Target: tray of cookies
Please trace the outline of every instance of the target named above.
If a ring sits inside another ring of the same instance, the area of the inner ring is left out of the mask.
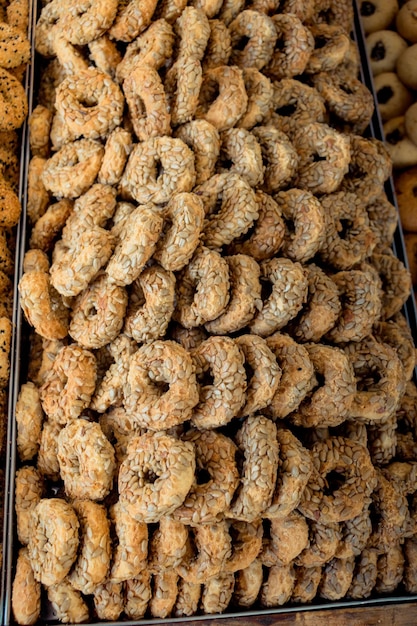
[[[25,196],[16,287],[18,310],[6,507],[3,624],[208,622],[215,617],[251,616],[416,597],[417,388],[415,378],[417,317],[391,180],[391,160],[383,142],[355,6],[350,1],[252,2],[117,2],[51,0],[35,12],[25,177]]]

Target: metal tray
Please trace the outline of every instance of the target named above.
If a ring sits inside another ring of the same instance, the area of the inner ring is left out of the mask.
[[[13,322],[14,331],[11,355],[11,376],[8,415],[5,504],[5,512],[3,536],[3,567],[1,571],[0,590],[0,608],[3,626],[15,625],[11,608],[11,599],[14,569],[16,556],[15,549],[17,539],[15,534],[14,495],[14,478],[18,463],[16,447],[16,424],[14,418],[14,409],[27,364],[25,358],[25,349],[28,333],[28,328],[19,304],[17,285],[22,273],[23,259],[27,241],[26,222],[26,189],[29,158],[29,139],[27,125],[23,129],[22,142],[20,191],[22,204],[22,218],[18,230],[18,243],[16,251],[16,267],[14,297],[15,306]],[[274,608],[252,608],[248,610],[227,610],[222,614],[160,619],[156,618],[146,618],[136,621],[125,619],[113,622],[87,622],[92,626],[133,626],[139,624],[195,623],[199,626],[234,625],[250,626],[269,625],[275,623],[280,615],[311,611],[374,606],[387,604],[412,602],[417,600],[417,594],[405,594],[400,585],[395,595],[373,596],[367,599],[331,601],[318,599],[307,605],[286,605]],[[369,68],[363,32],[356,0],[354,0],[354,28],[353,37],[358,47],[361,59],[361,79],[372,92],[376,101],[372,75]],[[411,294],[404,306],[403,311],[417,344],[417,309],[415,297]],[[401,224],[399,224],[394,237],[393,250],[396,256],[408,267],[408,263]],[[36,78],[36,65],[32,62],[27,73],[26,82],[30,113],[34,106]],[[377,108],[373,115],[367,134],[378,139],[384,140],[381,120]],[[37,626],[52,626],[59,623],[50,607],[47,603],[43,608]],[[32,43],[32,59],[35,59],[34,40],[33,35],[38,13],[31,4],[29,31]],[[386,184],[386,192],[389,200],[397,207],[394,184],[391,177]],[[417,366],[413,377],[417,383]]]

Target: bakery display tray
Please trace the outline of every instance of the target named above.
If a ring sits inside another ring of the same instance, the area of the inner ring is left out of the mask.
[[[14,500],[14,478],[18,463],[16,447],[16,423],[14,417],[14,412],[19,390],[27,364],[28,328],[19,304],[18,283],[23,272],[23,261],[28,235],[26,228],[26,195],[29,154],[28,124],[22,128],[22,141],[20,195],[22,204],[22,218],[17,231],[17,240],[15,264],[14,311],[13,322],[14,330],[10,356],[11,372],[9,395],[7,438],[5,469],[5,509],[3,539],[3,561],[0,584],[0,622],[5,626],[14,624],[11,607],[11,600],[17,541],[15,527]],[[139,622],[126,619],[114,622],[88,622],[97,626],[108,624],[115,626],[125,626],[131,624],[193,623],[206,626],[240,624],[244,626],[267,625],[279,620],[279,616],[286,614],[353,607],[369,607],[375,605],[412,602],[417,600],[417,595],[403,594],[400,587],[395,594],[369,598],[365,600],[346,600],[334,601],[316,600],[307,605],[289,605],[273,608],[254,608],[236,611],[230,610],[222,614],[160,619],[156,618],[143,618]],[[361,27],[358,9],[355,2],[354,37],[362,59],[361,76],[362,80],[375,96],[372,77],[368,64],[363,32]],[[33,109],[37,82],[36,62],[32,62],[27,72],[26,83],[30,113]],[[404,307],[403,311],[414,337],[417,342],[417,309],[414,297],[411,294]],[[399,223],[394,239],[393,252],[408,267],[402,228]],[[369,136],[383,140],[382,124],[377,110],[375,110],[368,132]],[[35,5],[31,2],[29,33],[32,44],[32,59],[36,59],[33,35],[38,13]],[[48,626],[59,623],[46,604],[38,624]],[[386,192],[389,200],[396,206],[395,190],[392,178],[386,182]],[[413,377],[417,383],[417,369]]]

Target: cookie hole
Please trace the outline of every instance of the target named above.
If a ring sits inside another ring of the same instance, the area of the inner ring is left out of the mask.
[[[374,61],[381,61],[385,58],[386,54],[386,50],[384,45],[382,41],[378,41],[372,49],[371,54],[371,59]]]
[[[336,491],[342,487],[345,482],[344,476],[339,472],[335,470],[331,470],[326,476],[326,486],[323,490],[324,495],[330,496]]]
[[[388,144],[395,145],[402,141],[403,137],[403,136],[399,129],[396,129],[391,132],[387,134],[385,138]]]
[[[367,17],[371,16],[375,13],[376,9],[375,5],[373,3],[364,1],[361,5],[360,12],[361,16]]]
[[[201,468],[196,471],[196,476],[197,484],[200,485],[207,484],[211,479],[210,473],[205,468]]]
[[[295,112],[297,108],[296,104],[295,103],[293,104],[288,104],[281,107],[275,109],[276,114],[281,116],[288,117],[292,116]]]
[[[242,36],[239,40],[234,46],[236,50],[243,51],[246,47],[250,41],[250,38],[245,36]]]
[[[394,94],[393,89],[389,86],[383,86],[377,93],[377,99],[379,104],[386,104],[392,98]]]

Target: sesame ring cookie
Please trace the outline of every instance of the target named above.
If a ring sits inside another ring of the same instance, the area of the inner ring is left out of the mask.
[[[298,507],[305,487],[311,475],[313,468],[311,457],[309,450],[303,446],[299,439],[287,428],[277,427],[277,438],[279,449],[277,477],[271,503],[263,512],[263,516],[268,519],[275,520],[279,519],[284,520]]]
[[[247,108],[244,114],[237,123],[237,127],[251,129],[258,124],[262,123],[269,113],[271,108],[274,88],[270,79],[261,72],[255,68],[243,68],[243,78],[248,99]]]
[[[73,587],[85,594],[91,593],[96,585],[102,582],[106,577],[110,563],[111,546],[110,539],[110,526],[105,507],[95,502],[87,500],[77,500],[73,502],[73,506],[79,520],[81,537],[79,549],[79,553],[68,578]]]
[[[284,333],[277,332],[266,338],[267,344],[275,356],[282,371],[280,382],[276,391],[267,410],[268,414],[272,415],[273,419],[281,419],[285,417],[296,409],[314,384],[314,368],[307,351],[303,345],[298,343],[290,336]]]
[[[240,412],[240,416],[247,416],[255,413],[265,408],[270,402],[277,389],[281,375],[281,370],[276,360],[274,355],[268,347],[266,341],[257,335],[249,334],[237,336],[235,340],[243,354],[245,359],[245,364],[251,375],[247,375],[246,401]]]
[[[176,128],[175,132],[175,136],[182,140],[188,146],[193,150],[195,159],[196,185],[203,183],[215,174],[215,167],[220,151],[220,138],[218,130],[211,124],[203,119],[198,120],[194,119]]]
[[[63,197],[74,199],[86,192],[92,185],[100,169],[104,153],[104,148],[98,140],[82,138],[66,144],[52,156],[46,160],[41,176],[43,184],[47,190],[51,192],[55,197],[59,199]]]
[[[376,246],[382,249],[391,247],[398,224],[400,218],[396,207],[388,198],[384,190],[375,201],[366,206],[371,229],[373,230],[376,241]],[[397,202],[399,193],[397,189]]]
[[[16,441],[18,454],[21,461],[28,461],[35,457],[39,449],[39,443],[41,434],[43,418],[44,417],[40,400],[38,387],[31,381],[29,381],[20,385],[15,407],[15,416],[17,427],[17,432]]]
[[[135,145],[129,156],[128,161],[120,182],[121,193],[124,199],[134,199],[141,204],[152,202],[156,204],[162,204],[169,201],[170,197],[175,193],[191,191],[195,181],[194,155],[190,148],[180,139],[166,136],[151,138]]]
[[[44,478],[56,481],[60,479],[59,463],[57,457],[57,438],[62,426],[55,422],[44,420],[42,425],[42,429],[39,440],[39,447],[37,459],[37,466],[39,471]]]
[[[190,6],[186,6],[177,20],[174,25],[174,30],[179,39],[177,58],[184,57],[192,57],[199,61],[203,59],[210,34],[210,29],[208,17],[202,7],[195,4]]]
[[[335,324],[325,336],[330,342],[341,343],[352,341],[359,341],[371,333],[374,325],[380,319],[381,311],[381,282],[375,269],[371,265],[364,264],[358,268],[339,272],[330,276],[338,288],[341,305],[341,310]]]
[[[170,516],[162,516],[157,527],[149,539],[148,562],[148,569],[154,574],[166,570],[178,567],[181,563],[187,551],[188,530],[186,525]]]
[[[148,28],[131,42],[127,46],[124,54],[120,61],[116,67],[116,79],[121,84],[138,65],[149,67],[158,70],[172,55],[175,36],[172,26],[164,19],[158,19],[150,24]]]
[[[361,553],[356,559],[352,580],[346,595],[347,598],[358,599],[366,599],[370,596],[375,586],[378,572],[377,564],[378,558],[378,552],[376,549],[365,547]]]
[[[243,328],[251,321],[255,314],[257,306],[261,296],[260,271],[259,264],[251,257],[246,255],[238,254],[236,255],[223,257],[227,262],[229,270],[230,292],[230,298],[224,310],[218,317],[211,321],[205,323],[205,327],[211,334],[220,335],[225,335],[239,330]]]
[[[326,524],[346,521],[358,515],[362,510],[376,485],[376,473],[371,461],[369,453],[366,447],[352,440],[342,437],[334,436],[315,443],[310,451],[313,462],[314,470],[303,492],[299,508],[300,512],[310,519]],[[336,471],[344,480],[340,484],[337,480],[335,485],[327,485],[327,477],[332,471]]]
[[[324,23],[320,23],[309,26],[310,31],[313,36],[315,41],[315,45],[313,50],[306,65],[305,72],[309,74],[315,74],[324,71],[330,71],[335,69],[341,64],[349,49],[349,37],[343,27]]]
[[[247,384],[244,366],[244,357],[237,344],[231,337],[223,336],[210,336],[190,352],[196,369],[197,382],[199,386],[199,401],[193,411],[191,418],[192,424],[199,429],[217,428],[228,423],[237,416],[245,401],[245,393]],[[208,375],[210,383],[204,382]]]
[[[378,273],[382,283],[382,292],[381,301],[382,305],[381,314],[381,319],[385,320],[389,319],[401,311],[410,294],[412,287],[412,281],[410,272],[401,259],[395,256],[391,249],[387,249],[383,251],[374,252],[371,257],[371,263]]]
[[[105,346],[116,338],[122,328],[128,301],[128,296],[125,288],[111,283],[105,274],[100,274],[89,286],[74,299],[68,333],[71,337],[82,346],[95,349]]]
[[[29,557],[27,546],[19,549],[15,567],[16,567],[13,580],[11,604],[14,617],[17,623],[22,624],[34,624],[39,619],[41,607],[41,583],[35,579]]]
[[[229,267],[226,260],[216,250],[212,250],[203,246],[199,246],[190,261],[177,276],[176,289],[177,302],[172,318],[184,327],[189,329],[200,326],[207,322],[216,319],[225,309],[230,297]]]
[[[115,42],[111,40],[105,32],[104,34],[93,40],[88,43],[89,57],[95,67],[109,75],[114,81],[116,77],[116,69],[121,60],[122,56]]]
[[[14,508],[16,515],[16,524],[17,536],[21,544],[28,545],[31,523],[31,519],[32,511],[44,496],[45,490],[44,478],[38,469],[31,465],[24,465],[16,471],[14,491]]]
[[[132,422],[122,408],[123,396],[123,386],[128,372],[130,356],[135,353],[138,348],[138,344],[131,338],[124,333],[120,333],[109,345],[104,348],[107,354],[110,354],[113,360],[108,366],[107,362],[103,371],[99,373],[95,391],[90,403],[90,408],[99,413],[104,413],[111,407],[116,412],[107,413],[101,425],[105,422],[110,433],[109,438],[111,441],[114,437],[117,440],[119,436],[128,436],[133,428]]]
[[[213,523],[220,519],[229,506],[239,481],[239,475],[236,462],[237,447],[230,438],[213,430],[200,431],[196,429],[191,429],[183,436],[182,440],[190,442],[194,445],[196,457],[196,479],[182,504],[172,513],[173,519],[192,526],[205,523]],[[199,485],[198,477],[202,472],[208,473],[210,479]]]
[[[129,302],[124,323],[124,332],[135,339],[139,343],[164,337],[175,307],[175,275],[170,271],[166,270],[158,265],[152,265],[143,270],[133,285],[129,295]]]
[[[75,511],[71,504],[60,498],[42,498],[33,510],[29,530],[28,555],[35,579],[48,587],[62,581],[69,572],[76,559],[79,542],[79,522]]]
[[[224,612],[228,607],[232,597],[233,593],[235,577],[233,572],[221,571],[217,575],[210,578],[203,585],[200,602],[202,611],[206,614],[216,614]]]
[[[210,33],[202,63],[202,68],[204,72],[215,67],[228,65],[232,49],[231,44],[231,35],[229,29],[223,21],[219,19],[210,19],[209,21]]]
[[[341,536],[341,540],[335,556],[338,558],[348,558],[352,556],[358,556],[366,547],[372,531],[372,523],[369,506],[365,506],[358,516],[344,522],[340,526]]]
[[[353,580],[354,566],[355,562],[354,557],[349,557],[345,559],[334,558],[324,565],[321,579],[318,590],[319,597],[329,600],[335,601],[344,598]]]
[[[171,116],[171,122],[173,127],[189,122],[195,117],[196,111],[199,101],[199,96],[203,79],[203,72],[201,62],[196,58],[192,56],[180,56],[169,69],[164,80],[165,93],[167,94],[168,106]]]
[[[395,349],[402,363],[406,382],[411,381],[416,363],[416,352],[412,332],[403,314],[400,312],[390,319],[386,321],[381,321],[375,325],[375,337]]]
[[[263,564],[267,567],[271,567],[277,565],[288,565],[307,547],[309,539],[309,530],[306,518],[297,511],[294,510],[281,518],[275,518],[270,521],[269,528],[269,536],[264,536],[262,550],[260,557]]]
[[[345,126],[347,130],[359,135],[363,133],[369,124],[371,120],[374,110],[374,103],[372,94],[368,88],[354,75],[347,69],[339,68],[330,72],[320,72],[312,76],[312,82],[315,87],[323,98],[330,113],[334,115],[339,121],[343,131]]]
[[[335,283],[318,265],[312,263],[305,266],[305,270],[307,274],[308,288],[307,300],[300,312],[290,323],[291,331],[292,335],[297,342],[319,342],[322,337],[334,326],[341,312],[341,304],[338,289]]]
[[[113,551],[109,576],[110,582],[119,583],[123,581],[136,578],[145,567],[148,554],[148,526],[143,522],[137,521],[126,512],[118,501],[109,508],[109,516],[117,537],[117,542]]]
[[[30,42],[19,29],[9,23],[2,22],[0,25],[0,66],[5,69],[15,68],[20,65],[28,63],[30,56]]]
[[[348,357],[344,351],[336,347],[322,344],[306,344],[306,348],[318,379],[324,382],[313,387],[308,397],[302,401],[297,410],[289,419],[296,425],[305,427],[322,426],[336,426],[347,418],[357,390],[354,369]]]
[[[264,175],[264,168],[262,156],[261,147],[253,133],[243,128],[233,128],[222,132],[220,136],[221,142],[221,147],[217,167],[217,172],[237,173],[253,187],[262,183]],[[226,167],[224,165],[225,161]]]
[[[144,344],[130,357],[129,366],[124,391],[124,407],[138,426],[157,431],[168,429],[190,419],[193,409],[198,402],[198,390],[193,363],[190,354],[177,342],[170,340],[157,340]]]
[[[247,568],[257,558],[261,551],[262,546],[263,527],[260,518],[252,522],[248,522],[230,519],[232,520],[228,520],[229,532],[232,538],[232,553],[225,565],[225,571],[234,573]]]
[[[73,587],[67,579],[65,579],[58,583],[47,587],[47,597],[56,618],[63,623],[83,623],[89,620],[90,616],[88,607],[81,593]]]
[[[28,103],[26,93],[22,84],[9,72],[0,66],[0,102],[3,113],[0,122],[0,131],[12,131],[20,128],[27,116],[28,110]]]
[[[130,285],[141,273],[154,252],[158,240],[162,230],[163,222],[163,216],[152,203],[147,203],[136,208],[130,213],[122,225],[117,244],[105,270],[110,283],[121,286]]]
[[[297,76],[303,73],[306,67],[311,54],[314,48],[314,39],[310,31],[301,21],[296,15],[288,13],[280,13],[273,15],[272,19],[276,28],[277,36],[275,47],[270,62],[264,67],[264,71],[267,76],[275,80]]]
[[[202,200],[197,194],[184,192],[172,196],[170,200],[163,210],[164,224],[162,232],[157,242],[153,256],[162,266],[166,271],[179,271],[189,262],[199,243],[205,214]]]
[[[379,552],[388,550],[394,545],[403,537],[407,519],[410,513],[406,496],[403,490],[399,489],[397,484],[379,468],[375,468],[376,478],[377,483],[372,494],[372,504],[374,512],[374,518],[373,531],[368,543],[369,547],[376,548]]]
[[[218,17],[228,26],[231,22],[244,8],[245,4],[243,0],[224,0],[220,11],[219,12]]]
[[[175,438],[162,431],[156,432],[149,432],[132,437],[127,447],[127,455],[120,467],[118,480],[119,500],[122,507],[136,520],[148,523],[158,522],[162,516],[169,515],[183,503],[193,483],[195,472],[195,453],[192,444]]]
[[[245,179],[238,174],[232,172],[216,174],[205,182],[195,188],[194,192],[202,199],[206,217],[203,229],[202,243],[207,247],[216,249],[228,244],[234,239],[247,232],[258,215],[258,210],[254,191]]]
[[[262,299],[262,305],[249,326],[250,332],[266,337],[281,329],[298,314],[306,300],[308,287],[306,274],[302,265],[285,258],[277,257],[260,262],[262,284],[270,286],[270,294]]]
[[[91,0],[77,0],[66,5],[63,13],[60,17],[58,24],[60,32],[65,32],[65,36],[70,43],[79,46],[83,46],[96,39],[102,35],[112,24],[116,15],[117,7],[117,0],[112,0],[108,1],[102,0],[97,5]]]
[[[260,558],[255,558],[249,566],[242,570],[238,570],[235,574],[235,585],[232,598],[232,602],[238,606],[247,607],[251,607],[256,601],[262,585],[263,579],[263,566]]]
[[[299,158],[295,148],[287,136],[272,125],[260,126],[251,129],[260,144],[264,165],[264,171],[262,188],[265,192],[272,193],[286,186],[293,181],[296,175],[299,161]]]
[[[312,19],[314,15],[315,5],[316,4],[314,0],[285,0],[279,4],[280,12],[285,13],[289,13],[294,14],[304,23],[308,23]]]
[[[208,17],[202,7],[195,4],[190,6],[186,6],[177,20],[174,25],[174,30],[179,39],[177,58],[184,57],[192,57],[199,61],[203,59],[210,34],[210,29]]]
[[[50,133],[53,116],[53,111],[45,106],[38,103],[33,109],[28,118],[29,134],[29,138],[31,153],[34,156],[39,156],[45,158],[49,157],[50,147]]]
[[[258,189],[255,193],[255,198],[258,205],[259,213],[258,217],[254,222],[252,226],[246,234],[234,240],[227,248],[228,253],[236,255],[241,254],[252,256],[257,261],[261,261],[274,256],[280,249],[284,238],[285,228],[281,210],[279,206],[272,196]]]
[[[114,583],[106,580],[106,581],[97,585],[94,590],[93,595],[94,612],[98,619],[108,621],[114,621],[118,619],[123,609],[123,587],[122,583]]]
[[[61,477],[64,482],[66,492],[69,497],[82,499],[101,500],[109,494],[113,485],[115,470],[115,455],[113,447],[105,436],[99,424],[95,422],[90,422],[81,417],[67,424],[60,432],[58,436],[58,448],[57,453],[60,469]]]
[[[240,481],[226,516],[233,519],[251,522],[262,516],[264,511],[271,503],[274,490],[278,465],[279,444],[276,435],[277,428],[273,421],[261,415],[252,415],[246,418],[235,437],[237,445],[243,456],[243,463]]]
[[[208,333],[205,331],[204,327],[194,327],[189,329],[183,327],[177,323],[173,323],[170,328],[171,338],[181,344],[186,350],[191,351],[203,342],[208,337]]]
[[[376,339],[371,335],[362,340],[347,344],[344,349],[352,364],[357,382],[357,391],[354,396],[352,404],[349,410],[349,416],[354,419],[364,421],[370,425],[388,418],[397,409],[404,382],[404,371],[400,360],[394,348]]]
[[[114,248],[114,238],[110,232],[102,228],[96,226],[79,232],[78,237],[70,240],[63,239],[54,247],[53,260],[50,270],[51,284],[62,296],[76,296],[83,292],[96,277],[112,256]]]
[[[115,18],[107,32],[111,39],[128,43],[132,41],[148,27],[151,21],[157,5],[157,0],[149,0],[145,3],[142,3],[137,0],[129,0],[126,4],[118,5],[117,12]]]
[[[62,116],[73,140],[79,137],[97,139],[105,137],[112,131],[121,124],[124,106],[124,99],[123,94],[117,83],[113,82],[108,74],[90,66],[89,68],[75,75],[68,75],[57,88],[55,104],[58,114]]]
[[[187,582],[201,584],[205,583],[208,579],[220,573],[231,554],[231,537],[228,531],[228,525],[225,520],[221,520],[216,523],[212,523],[200,524],[194,527],[189,527],[189,533],[193,538],[193,542],[195,550],[189,548],[183,561],[176,569],[177,573]]]
[[[23,273],[18,285],[20,297],[20,305],[30,325],[43,337],[50,339],[63,339],[68,335],[69,323],[69,311],[63,302],[61,296],[52,285],[48,271],[30,271]]]
[[[298,172],[294,182],[297,187],[308,190],[314,194],[332,193],[337,190],[342,182],[344,176],[348,171],[350,159],[350,141],[346,136],[324,123],[312,122],[292,133],[293,144],[299,154]]]
[[[73,210],[64,227],[62,233],[62,238],[65,242],[70,244],[73,240],[78,238],[81,231],[92,229],[96,227],[103,228],[107,226],[108,221],[112,218],[116,208],[116,190],[109,185],[97,184],[93,184],[90,188],[73,202]]]
[[[51,368],[47,374],[42,385],[39,389],[39,397],[44,411],[50,420],[64,425],[79,417],[83,411],[88,406],[95,389],[97,373],[97,365],[95,355],[88,350],[76,344],[70,344],[61,348],[55,357]]]
[[[289,136],[302,125],[313,122],[324,122],[326,117],[326,109],[323,97],[319,93],[315,88],[296,79],[292,78],[284,78],[279,81],[274,81],[272,101],[270,109],[270,116],[266,118],[270,123]]]
[[[7,229],[12,228],[18,224],[22,210],[18,195],[16,194],[11,185],[5,178],[0,177],[0,228]]]
[[[132,138],[132,134],[128,131],[121,127],[116,127],[108,136],[104,148],[104,153],[101,165],[97,177],[98,184],[117,185],[121,178],[129,155],[133,147]]]
[[[380,195],[383,190],[384,184],[388,179],[392,171],[392,166],[390,157],[386,147],[383,142],[375,138],[367,138],[354,135],[350,137],[351,155],[349,166],[349,170],[342,182],[341,189],[355,193],[360,197],[361,201],[367,204],[375,201]]]
[[[41,11],[37,20],[35,28],[35,50],[44,57],[54,57],[53,43],[56,33],[59,28],[61,18],[64,16],[66,5],[63,3],[55,0],[42,7]]]
[[[151,576],[147,570],[142,570],[136,578],[131,578],[123,584],[125,601],[123,610],[128,618],[135,620],[142,619],[145,615],[152,595],[151,590]]]
[[[321,566],[306,567],[297,565],[295,568],[295,581],[291,597],[291,601],[296,604],[308,604],[315,598],[320,581],[322,568]]]
[[[369,218],[361,197],[354,193],[340,191],[324,196],[321,201],[326,217],[326,224],[319,253],[320,258],[328,265],[337,270],[347,270],[367,259],[371,255],[376,244],[375,238],[369,222]]]
[[[168,108],[168,102],[162,81],[156,69],[143,65],[136,65],[129,75],[126,77],[123,83],[123,90],[129,110],[133,128],[139,141],[143,141],[149,138],[171,134],[171,117]]]
[[[230,64],[240,67],[253,68],[260,70],[269,63],[273,53],[277,37],[277,32],[272,18],[264,13],[249,9],[245,9],[239,13],[233,21],[228,26],[231,37],[232,50],[230,58]]]
[[[151,585],[152,595],[149,602],[149,610],[152,617],[157,618],[165,618],[172,613],[175,603],[177,595],[177,586],[179,577],[175,569],[169,569],[158,572],[153,576]]]
[[[71,200],[64,198],[56,202],[50,204],[43,215],[38,219],[31,230],[29,245],[31,249],[39,249],[48,252],[52,251],[53,247],[68,219],[73,209],[73,204]]]
[[[326,229],[325,212],[321,203],[311,192],[295,188],[276,193],[273,197],[280,207],[286,228],[283,243],[280,249],[280,253],[293,261],[304,263],[310,259],[321,249]]]
[[[293,565],[289,564],[290,565],[275,565],[269,568],[268,571],[267,576],[262,585],[260,595],[261,607],[274,607],[284,605],[290,600],[295,582],[295,571]]]
[[[235,66],[230,66],[224,65],[206,70],[203,74],[201,87],[199,97],[199,102],[195,112],[196,119],[204,119],[210,123],[220,131],[234,127],[246,111],[248,102],[242,70]]]

